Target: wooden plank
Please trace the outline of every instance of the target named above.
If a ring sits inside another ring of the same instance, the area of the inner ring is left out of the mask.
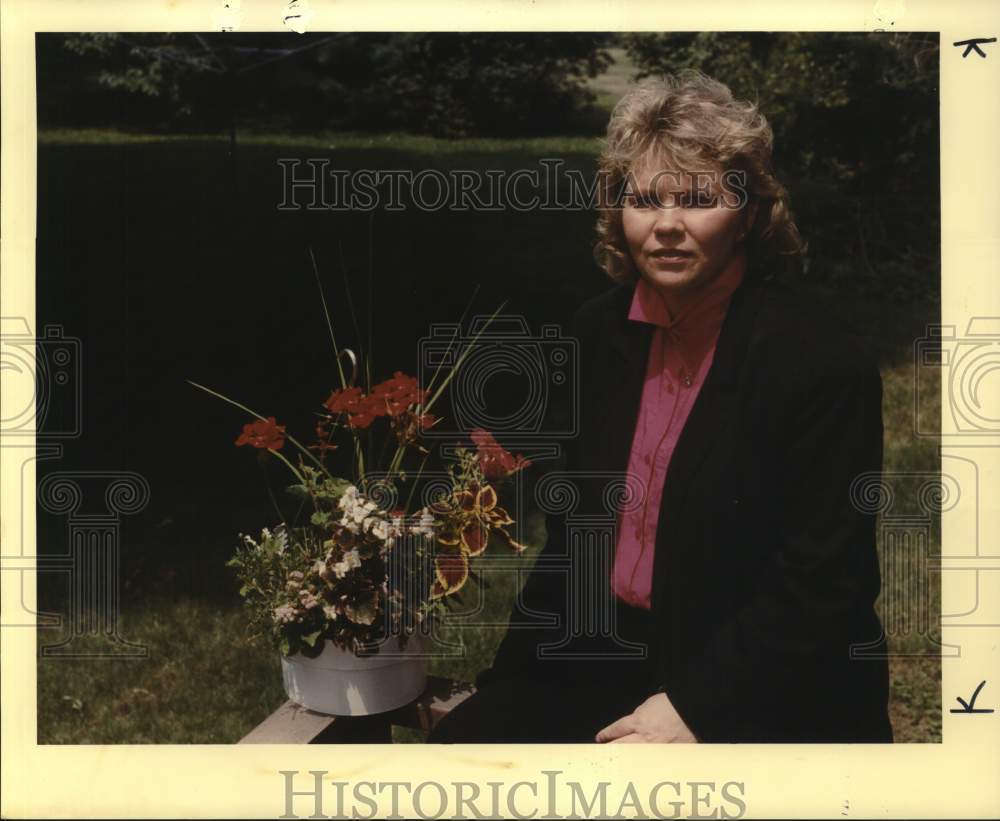
[[[423,694],[410,704],[389,714],[392,723],[400,726],[429,731],[446,715],[475,692],[474,685],[464,682],[457,682],[451,679],[434,676],[429,676],[427,686]]]
[[[334,716],[326,715],[311,711],[291,701],[285,703],[247,734],[239,743],[278,744],[305,744],[309,743],[338,719]]]
[[[392,724],[428,731],[455,707],[476,692],[472,684],[429,675],[427,686],[423,694],[410,704],[385,714],[360,717],[339,717],[313,712],[291,701],[287,701],[243,738],[239,743],[285,744],[330,743],[386,743],[392,738],[389,729]]]
[[[383,713],[367,716],[345,717],[339,717],[309,743],[316,744],[369,744],[373,743],[386,744],[392,743],[392,724],[388,714]]]

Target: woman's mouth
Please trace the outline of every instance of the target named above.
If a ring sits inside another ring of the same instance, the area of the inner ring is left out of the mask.
[[[655,261],[663,263],[676,263],[685,261],[693,256],[691,252],[678,249],[665,249],[653,252],[651,256]]]

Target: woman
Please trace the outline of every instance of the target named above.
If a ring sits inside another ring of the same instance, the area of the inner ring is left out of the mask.
[[[525,586],[492,668],[478,678],[479,691],[437,726],[432,742],[886,742],[892,739],[887,712],[888,677],[883,634],[873,606],[880,589],[874,516],[852,503],[855,483],[880,471],[882,454],[881,378],[861,339],[842,323],[772,281],[774,272],[796,265],[802,250],[783,188],[770,169],[772,130],[754,105],[734,100],[727,87],[694,71],[637,85],[614,108],[601,161],[598,259],[617,287],[583,305],[573,320],[581,361],[580,434],[568,449],[565,480],[572,481],[575,506],[548,514],[548,542]],[[610,555],[595,585],[585,572],[610,516]],[[608,477],[627,475],[629,492],[615,496]],[[597,627],[584,616],[604,612],[611,617]]]

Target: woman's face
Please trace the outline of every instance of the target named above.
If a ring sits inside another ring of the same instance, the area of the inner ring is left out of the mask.
[[[638,273],[659,292],[671,310],[713,280],[723,269],[739,248],[744,227],[743,210],[736,207],[736,198],[724,186],[719,173],[701,172],[690,174],[669,169],[660,164],[646,161],[635,168],[627,182],[622,214],[625,239]]]

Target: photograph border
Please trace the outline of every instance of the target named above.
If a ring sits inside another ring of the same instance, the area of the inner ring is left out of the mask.
[[[942,666],[942,743],[881,745],[691,745],[649,748],[632,745],[435,745],[431,757],[421,745],[328,745],[36,745],[36,630],[18,617],[36,611],[35,547],[36,465],[50,444],[19,436],[0,445],[0,516],[3,544],[0,554],[0,682],[4,817],[280,817],[287,812],[285,771],[299,774],[295,789],[308,793],[310,772],[323,772],[326,782],[437,782],[455,796],[453,784],[503,782],[505,791],[524,782],[515,802],[523,817],[570,817],[570,793],[546,791],[552,771],[581,784],[588,797],[606,780],[613,810],[630,784],[643,801],[661,781],[679,783],[690,812],[697,813],[698,785],[739,783],[747,817],[991,817],[1000,812],[1000,714],[955,709],[981,685],[978,707],[1000,709],[1000,526],[995,505],[983,504],[977,518],[968,516],[968,499],[942,511],[941,607]],[[952,44],[998,35],[1000,9],[985,3],[877,2],[767,3],[581,2],[514,0],[485,3],[296,0],[308,31],[582,31],[726,30],[731,31],[935,31],[940,33],[941,251],[941,325],[964,333],[974,319],[1000,324],[1000,207],[988,181],[1000,178],[996,141],[1000,119],[1000,46],[986,45],[986,59]],[[0,6],[2,130],[0,257],[2,313],[35,323],[34,281],[37,148],[34,37],[39,31],[216,31],[235,15],[239,31],[286,31],[287,1],[225,0],[176,0],[138,3],[7,0]],[[1000,434],[956,431],[947,408],[954,397],[943,383],[941,454],[975,462],[981,499],[996,498],[1000,476]],[[4,383],[2,416],[33,401]],[[313,815],[313,802],[308,794],[294,798],[294,818]],[[994,376],[980,403],[1000,407],[1000,386]],[[393,810],[391,790],[375,793],[379,818]],[[396,817],[413,817],[411,799],[402,797]],[[329,786],[327,816],[335,815],[334,789]]]

